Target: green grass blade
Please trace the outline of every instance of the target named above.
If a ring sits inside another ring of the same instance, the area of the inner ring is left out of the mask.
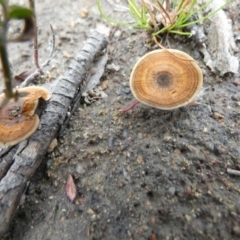
[[[197,2],[197,0],[193,0],[191,4],[187,10],[187,13],[191,13],[191,12],[195,6]]]
[[[137,4],[135,0],[128,0],[129,8],[130,13],[134,20],[136,21],[137,25],[133,25],[134,28],[138,28],[143,29],[150,30],[152,29],[150,25],[148,24],[146,14],[146,9],[144,7],[140,8]]]
[[[159,34],[163,33],[169,29],[169,26],[167,26],[163,28],[156,32],[152,33],[153,36],[159,35]]]
[[[136,0],[128,0],[128,1],[130,12],[132,16],[135,20],[135,21],[140,22],[141,22],[141,11],[137,5],[135,1]]]
[[[109,16],[106,16],[102,10],[101,4],[101,0],[96,0],[97,2],[98,9],[100,13],[101,16],[108,22],[110,22],[116,24],[125,26],[129,27],[133,27],[133,25],[125,22],[119,21],[117,21],[108,17]]]
[[[141,18],[143,23],[146,24],[147,22],[146,9],[143,7],[142,6],[141,13]]]
[[[211,3],[212,3],[213,0],[210,0],[208,1],[203,5],[197,9],[192,12],[191,15],[191,16],[199,12],[205,8]]]
[[[207,2],[199,8],[194,11],[190,13],[189,14],[187,18],[185,19],[185,23],[186,22],[194,15],[201,11],[209,5],[213,0],[210,0]]]
[[[188,32],[177,31],[175,30],[171,30],[168,32],[180,35],[187,36],[191,37],[192,35],[192,33]]]
[[[212,12],[208,14],[208,15],[201,18],[195,21],[188,23],[182,25],[182,27],[190,26],[198,23],[205,20],[206,19],[212,16],[217,12],[223,8],[231,2],[233,0],[228,0],[227,2]]]

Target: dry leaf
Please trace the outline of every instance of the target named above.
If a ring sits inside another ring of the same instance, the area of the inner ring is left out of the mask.
[[[99,83],[102,76],[105,70],[105,66],[107,62],[108,58],[108,55],[107,50],[94,64],[94,65],[90,70],[91,74],[92,75],[88,77],[87,83],[82,92],[84,93],[94,89]]]
[[[66,185],[66,193],[70,201],[73,202],[76,197],[77,191],[76,186],[73,179],[72,175],[69,175]]]
[[[21,82],[22,82],[36,70],[32,69],[31,70],[27,70],[22,72],[19,74],[14,76],[14,80]]]

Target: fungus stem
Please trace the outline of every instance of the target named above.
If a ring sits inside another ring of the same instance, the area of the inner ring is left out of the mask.
[[[122,109],[121,112],[121,113],[125,113],[134,108],[135,108],[136,105],[140,103],[140,102],[136,100],[137,101],[135,101],[127,108]]]

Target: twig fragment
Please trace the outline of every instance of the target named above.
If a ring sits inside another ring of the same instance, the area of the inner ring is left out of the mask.
[[[33,43],[34,49],[34,63],[36,67],[40,74],[43,74],[42,70],[39,65],[38,56],[38,39],[37,32],[34,37]],[[38,26],[37,29],[36,31],[38,31]]]
[[[35,9],[35,5],[34,0],[29,0],[29,4],[30,6],[33,10],[33,18],[34,24],[36,27],[34,36],[33,40],[34,56],[34,63],[36,67],[41,74],[43,74],[43,73],[39,65],[38,56],[38,30],[36,18]]]
[[[55,50],[55,34],[52,26],[50,23],[50,26],[52,34],[52,38],[51,47],[52,45],[50,52],[49,58],[52,58],[54,54]]]
[[[227,173],[238,176],[240,176],[240,171],[228,168],[227,169]]]

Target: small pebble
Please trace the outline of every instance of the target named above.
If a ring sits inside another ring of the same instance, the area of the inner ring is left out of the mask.
[[[90,207],[87,211],[87,213],[91,215],[95,215],[94,209],[93,211]]]
[[[195,59],[199,59],[200,58],[200,54],[199,51],[195,50],[193,53],[193,58]]]
[[[232,156],[236,158],[239,158],[239,154],[240,155],[238,150],[237,149],[233,149],[232,152]]]
[[[131,181],[131,177],[124,167],[123,167],[122,171],[123,169],[123,174],[126,180]]]
[[[121,89],[118,89],[114,92],[118,95],[116,96],[119,96],[121,95]]]
[[[100,22],[97,22],[96,25],[96,31],[107,36],[111,35],[110,34],[111,28],[104,24]]]
[[[51,159],[47,160],[47,167],[48,169],[52,166],[53,162],[53,161],[54,160]]]
[[[116,38],[119,38],[120,37],[122,32],[119,30],[117,30],[114,34],[115,39]]]
[[[131,89],[129,87],[125,87],[124,89],[123,87],[123,92],[126,94],[130,94],[131,93]]]
[[[236,86],[240,85],[240,81],[238,81],[237,79],[233,81],[233,84]]]
[[[216,120],[220,120],[224,119],[224,116],[221,114],[217,112],[215,112],[214,111],[213,116]]]
[[[114,143],[115,139],[112,135],[110,138],[109,136],[108,143],[108,149],[111,151],[113,151],[114,147]]]
[[[176,191],[176,188],[174,187],[170,187],[169,190],[168,190],[171,195],[174,195]]]
[[[123,130],[123,131],[120,136],[120,139],[123,140],[127,138],[128,137],[128,133],[127,130]]]
[[[212,142],[205,142],[205,144],[204,144],[207,149],[211,151],[214,151],[214,143]]]
[[[106,68],[109,70],[115,71],[119,71],[120,70],[120,66],[113,63],[109,64],[108,64]]]
[[[204,126],[203,132],[207,133],[208,131],[209,130],[205,127]]]
[[[48,152],[51,152],[57,147],[58,143],[57,139],[55,138],[54,138],[51,143],[49,147]]]
[[[142,156],[139,155],[137,158],[137,160],[136,160],[139,165],[141,165],[143,163],[143,159]]]
[[[233,232],[235,235],[240,237],[240,227],[237,225],[236,224],[233,228]]]
[[[80,13],[80,15],[82,18],[86,18],[88,15],[88,9],[84,8],[83,8]]]
[[[231,100],[238,101],[240,100],[240,97],[236,96],[238,95],[234,95],[231,97],[233,99]]]
[[[76,172],[80,174],[86,173],[85,172],[85,171],[82,165],[81,164],[77,164],[76,168]]]
[[[109,82],[110,81],[106,80],[101,83],[101,87],[103,91],[107,89],[109,84]]]

